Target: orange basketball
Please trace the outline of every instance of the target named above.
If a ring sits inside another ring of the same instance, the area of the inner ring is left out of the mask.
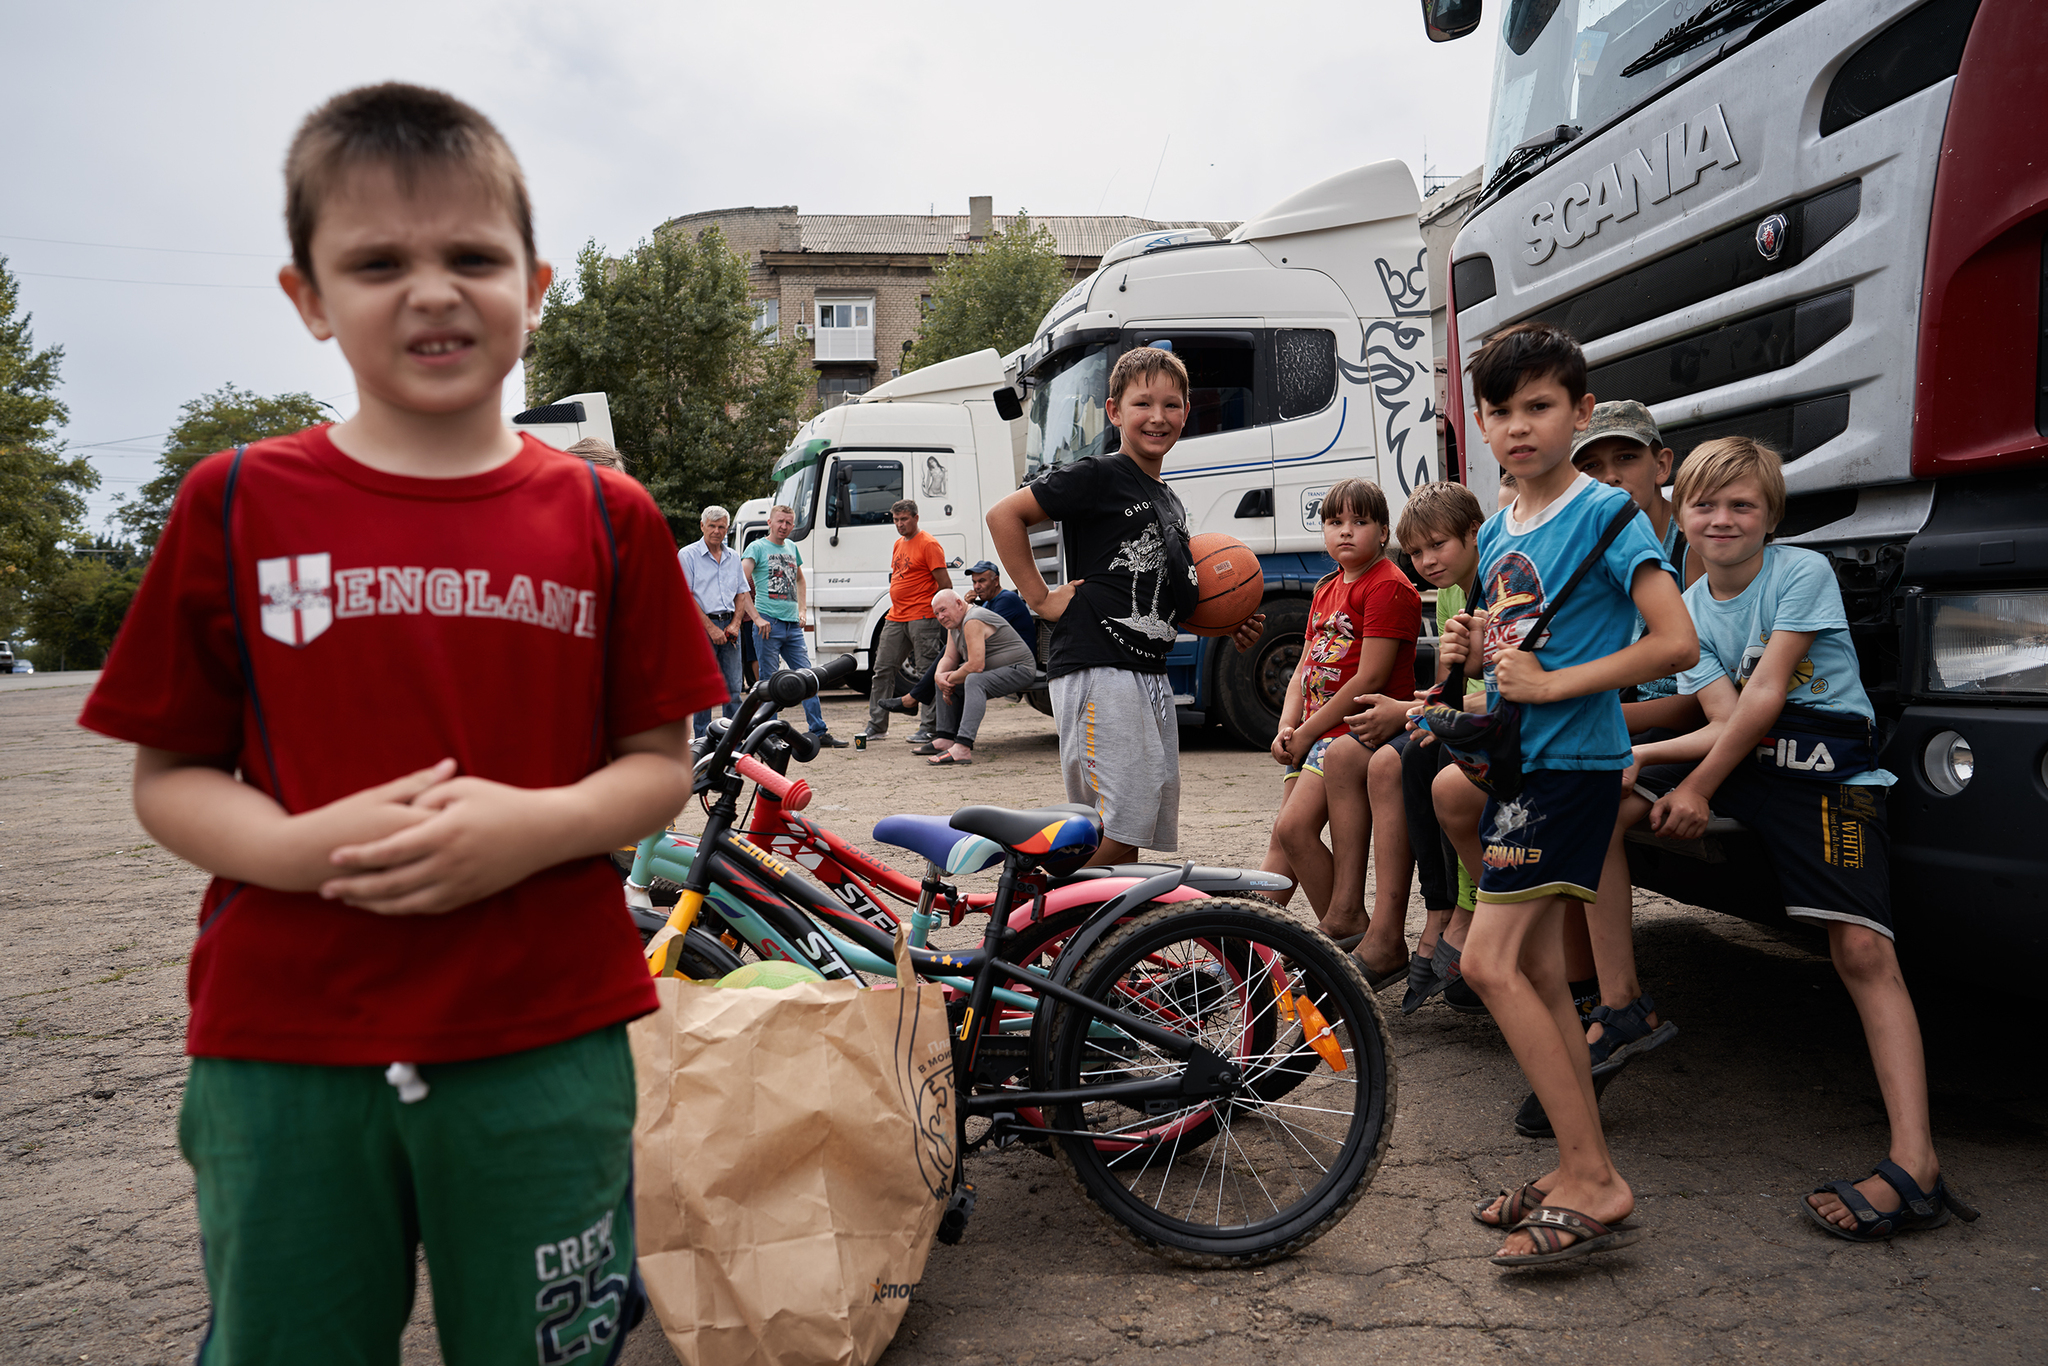
[[[1190,546],[1198,583],[1198,603],[1194,613],[1180,623],[1181,628],[1199,636],[1228,636],[1259,610],[1264,594],[1263,569],[1256,555],[1242,542],[1225,533],[1211,532],[1192,536]]]

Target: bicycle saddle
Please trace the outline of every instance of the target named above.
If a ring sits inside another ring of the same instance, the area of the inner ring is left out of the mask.
[[[944,818],[927,815],[899,814],[886,817],[875,825],[872,836],[880,842],[905,849],[926,859],[949,874],[960,875],[981,871],[1001,861],[1005,850],[989,839],[952,828]]]
[[[1099,818],[1092,812],[1081,812],[1070,805],[1024,810],[987,806],[969,806],[956,811],[950,821],[951,828],[989,839],[1010,851],[1034,857],[1037,862],[1056,872],[1079,866],[1100,845],[1103,833]]]

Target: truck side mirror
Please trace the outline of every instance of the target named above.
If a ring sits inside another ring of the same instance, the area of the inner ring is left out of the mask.
[[[835,546],[839,543],[838,530],[845,520],[847,494],[849,482],[845,466],[835,464],[829,494],[826,500],[826,525],[833,531],[828,544]]]
[[[1022,401],[1014,388],[1006,385],[993,391],[994,406],[1000,418],[1005,421],[1015,421],[1023,415]]]
[[[1433,42],[1446,42],[1465,37],[1479,27],[1483,17],[1483,0],[1421,0],[1426,36]]]

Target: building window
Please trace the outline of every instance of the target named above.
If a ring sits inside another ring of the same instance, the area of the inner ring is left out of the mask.
[[[754,303],[755,316],[754,329],[757,334],[763,334],[765,340],[771,344],[776,344],[780,342],[779,323],[779,299],[756,299]]]
[[[872,362],[874,358],[874,302],[871,297],[860,299],[822,299],[815,302],[816,332],[815,359],[819,361],[845,361]]]
[[[821,376],[816,387],[821,409],[831,408],[845,402],[849,397],[866,392],[871,384],[865,376]]]

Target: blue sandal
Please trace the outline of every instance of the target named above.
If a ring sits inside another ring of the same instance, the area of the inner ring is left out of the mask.
[[[1858,1243],[1886,1241],[1897,1233],[1933,1229],[1945,1225],[1954,1214],[1971,1223],[1979,1217],[1979,1211],[1957,1196],[1938,1175],[1934,1190],[1925,1193],[1906,1171],[1887,1159],[1877,1163],[1873,1173],[1892,1187],[1903,1202],[1900,1208],[1883,1214],[1875,1209],[1849,1180],[1835,1180],[1815,1189],[1814,1194],[1835,1194],[1858,1221],[1854,1230],[1845,1229],[1821,1215],[1810,1202],[1802,1198],[1801,1204],[1808,1217],[1833,1236]]]
[[[1635,1058],[1660,1046],[1676,1036],[1678,1029],[1674,1022],[1666,1020],[1652,1027],[1647,1018],[1656,1011],[1655,1001],[1645,993],[1619,1011],[1607,1006],[1596,1006],[1587,1015],[1588,1024],[1596,1022],[1604,1026],[1601,1038],[1590,1045],[1593,1076],[1597,1079],[1617,1072]]]

